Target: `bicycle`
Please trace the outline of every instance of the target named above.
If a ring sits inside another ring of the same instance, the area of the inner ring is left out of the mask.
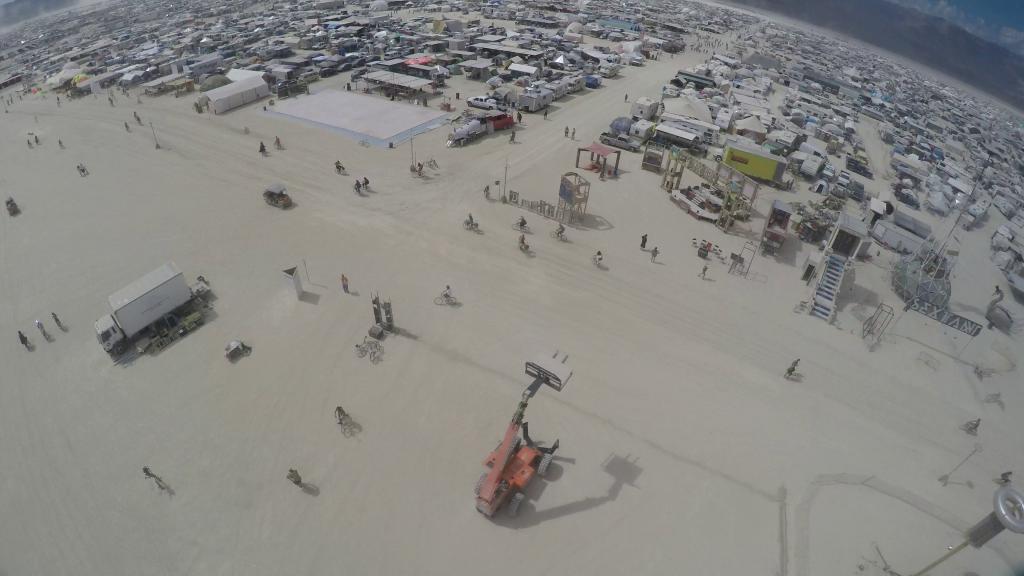
[[[442,305],[453,306],[458,304],[457,300],[454,296],[443,294],[434,299],[434,304],[438,305]]]
[[[355,345],[356,355],[361,358],[369,354],[371,355],[371,362],[381,351],[382,347],[379,341],[371,339],[365,335],[363,342]]]
[[[511,225],[513,229],[525,234],[532,234],[532,233],[528,225],[521,225],[518,220]]]

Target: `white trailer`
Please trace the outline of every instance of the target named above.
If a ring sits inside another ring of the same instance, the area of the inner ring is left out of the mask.
[[[653,100],[647,97],[639,97],[634,102],[631,109],[631,116],[637,119],[651,121],[660,111],[661,102]]]
[[[816,156],[812,156],[803,161],[800,167],[800,173],[812,179],[817,178],[818,175],[822,170],[824,164],[824,160]]]
[[[98,341],[107,352],[114,354],[122,350],[129,340],[157,321],[188,303],[192,298],[192,292],[181,272],[173,262],[169,262],[111,295],[108,300],[112,313],[97,320],[94,325]]]
[[[530,112],[537,112],[547,107],[554,99],[554,93],[548,89],[542,88],[534,89],[532,88],[520,94],[517,103],[519,109],[524,109]]]
[[[693,132],[673,126],[665,124],[658,124],[653,135],[655,140],[666,145],[679,145],[688,148],[696,149],[700,147],[702,141],[700,136]]]

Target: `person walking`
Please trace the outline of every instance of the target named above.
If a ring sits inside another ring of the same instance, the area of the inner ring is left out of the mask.
[[[142,469],[144,476],[148,479],[152,479],[155,483],[159,490],[163,491],[168,492],[173,496],[173,490],[171,490],[168,484],[159,476],[153,473],[148,466],[144,466]]]
[[[651,251],[651,263],[655,262],[657,257],[659,253],[659,249],[656,245]]]
[[[30,344],[28,339],[19,329],[18,333],[18,337],[20,342],[26,349],[26,350],[30,350]]]
[[[544,120],[547,120],[548,118],[548,110],[545,108],[543,115]]]
[[[641,237],[641,241],[640,246],[642,250],[646,249],[647,239],[648,241],[648,236],[645,232]]]
[[[349,292],[349,282],[347,277],[345,274],[341,274],[340,278],[342,286],[344,293],[348,294]]]
[[[484,193],[485,199],[489,200],[490,198],[490,188],[489,184],[485,186],[483,191]]]
[[[571,140],[575,140],[575,136],[576,130],[577,129],[573,128],[571,134]]]
[[[517,118],[516,122],[520,124],[522,123],[522,115],[521,111],[517,111]]]
[[[628,102],[629,100],[628,93],[626,93],[624,98],[624,102]]]
[[[567,138],[568,138],[569,134],[569,128],[567,125],[564,130],[564,137]]]
[[[44,339],[49,340],[48,334],[47,333],[43,324],[40,320],[36,319],[34,323],[37,328],[41,333],[43,335]]]
[[[798,359],[794,360],[791,364],[787,369],[785,373],[785,378],[789,379],[793,376],[798,365],[800,361],[799,357]]]
[[[334,414],[339,425],[343,424],[347,416],[347,414],[343,408],[340,405],[336,407]]]
[[[699,275],[700,278],[706,280],[706,273],[708,269],[708,265],[706,264],[705,264],[702,269],[701,273]]]
[[[52,312],[51,311],[51,316],[56,325],[59,329],[64,330],[64,326],[56,313]]]
[[[300,475],[296,469],[291,469],[290,468],[286,478],[294,484],[298,486],[302,486],[302,479]]]

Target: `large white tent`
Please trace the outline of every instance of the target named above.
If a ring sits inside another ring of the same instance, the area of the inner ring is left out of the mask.
[[[199,103],[203,104],[207,101],[215,114],[219,114],[260,99],[270,94],[269,86],[259,77],[248,77],[239,80],[225,86],[208,91],[201,99]]]

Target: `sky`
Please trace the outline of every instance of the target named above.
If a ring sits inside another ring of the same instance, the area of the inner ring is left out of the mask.
[[[1024,30],[1024,3],[1019,0],[946,0],[946,3],[960,10],[969,16],[983,19],[988,25],[1003,25]]]
[[[895,3],[911,7],[932,15],[941,17],[960,26],[981,37],[999,44],[1024,56],[1024,0],[888,0]]]

